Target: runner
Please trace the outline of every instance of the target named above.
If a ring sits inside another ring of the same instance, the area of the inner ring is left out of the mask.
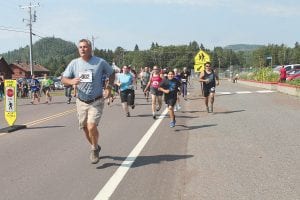
[[[181,86],[182,98],[183,96],[184,100],[187,100],[187,87],[189,80],[190,73],[189,72],[187,69],[187,67],[184,67],[182,72],[181,73]]]
[[[40,101],[40,95],[39,93],[40,89],[40,85],[39,81],[35,78],[35,75],[32,75],[32,78],[29,83],[31,94],[32,99],[31,104],[34,104],[35,100],[36,98],[39,103]]]
[[[176,124],[175,114],[174,111],[174,107],[176,103],[178,91],[179,91],[180,83],[174,76],[175,75],[174,71],[169,71],[168,74],[168,78],[163,80],[160,84],[158,90],[163,92],[165,95],[165,103],[167,104],[169,112],[169,115],[171,120],[170,124],[170,128],[173,128]]]
[[[51,102],[52,98],[50,94],[50,87],[53,81],[52,80],[48,78],[47,74],[44,74],[44,79],[42,81],[41,87],[44,94],[45,94],[46,98],[45,104],[46,103],[47,103]]]
[[[150,79],[150,72],[149,67],[145,67],[143,71],[142,71],[140,75],[141,81],[141,86],[144,93],[144,96],[146,97],[147,103],[149,100],[149,95],[150,87],[147,88],[147,90],[145,90]]]
[[[121,99],[122,107],[125,112],[127,117],[130,117],[130,114],[128,106],[131,106],[133,110],[135,108],[134,101],[135,94],[134,93],[134,76],[130,73],[129,69],[130,71],[129,67],[125,66],[123,66],[123,73],[119,74],[118,76],[118,80],[117,84],[120,88],[120,95]]]
[[[174,108],[174,111],[179,111],[181,109],[180,102],[180,98],[181,92],[179,88],[178,92],[176,104]],[[179,81],[181,85],[181,74],[177,68],[174,68],[174,78],[178,80],[178,83]]]
[[[153,69],[150,79],[144,91],[145,93],[150,87],[150,91],[152,99],[152,113],[153,119],[156,119],[156,111],[158,111],[161,109],[162,103],[162,97],[163,93],[160,91],[158,91],[159,85],[163,79],[161,74],[160,73],[160,68],[159,70],[158,66],[154,66]],[[157,101],[157,105],[156,103]]]
[[[200,75],[200,79],[199,81],[203,83],[203,94],[205,98],[205,103],[207,112],[213,112],[213,105],[214,101],[215,89],[216,85],[219,85],[219,79],[217,75],[211,67],[211,63],[210,62],[206,62],[208,63],[205,63],[205,69]],[[210,99],[210,110],[208,104],[208,103]]]

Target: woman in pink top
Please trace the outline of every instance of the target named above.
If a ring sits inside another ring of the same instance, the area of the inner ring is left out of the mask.
[[[162,98],[163,92],[159,91],[158,90],[160,82],[163,80],[161,76],[159,68],[156,66],[154,66],[153,69],[150,79],[144,91],[145,92],[150,86],[150,91],[152,98],[152,113],[153,119],[156,119],[156,111],[158,111],[161,109],[162,103]],[[156,103],[157,101],[157,105]]]
[[[282,67],[280,70],[280,82],[283,82],[281,83],[286,82],[287,73],[285,68],[283,64]]]

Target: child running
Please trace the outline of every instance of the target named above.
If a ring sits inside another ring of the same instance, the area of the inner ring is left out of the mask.
[[[174,77],[174,71],[169,71],[167,75],[167,79],[165,79],[160,83],[160,87],[157,89],[165,94],[165,103],[167,104],[169,112],[169,115],[171,120],[170,124],[170,128],[172,128],[175,126],[176,122],[175,118],[174,107],[176,103],[177,99],[177,94],[179,90],[180,84],[180,82],[175,78]]]

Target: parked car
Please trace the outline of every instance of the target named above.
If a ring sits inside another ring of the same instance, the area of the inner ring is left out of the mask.
[[[300,78],[300,70],[294,70],[296,71],[292,71],[292,73],[288,73],[287,76],[286,80],[289,81]]]
[[[290,64],[288,65],[284,65],[285,70],[286,68],[287,73],[291,72],[293,70],[300,70],[300,64]],[[281,69],[282,65],[278,65],[280,66],[275,66],[277,67],[273,68],[273,70],[275,73],[279,73],[280,69]]]
[[[55,90],[63,90],[64,89],[64,85],[60,82],[62,81],[56,81],[55,83],[54,81],[54,86]]]

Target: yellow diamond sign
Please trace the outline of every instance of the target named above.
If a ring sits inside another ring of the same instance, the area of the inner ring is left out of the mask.
[[[201,50],[196,54],[196,56],[194,58],[194,71],[196,72],[200,72],[204,71],[204,65],[206,62],[210,62],[210,57],[205,51]]]

